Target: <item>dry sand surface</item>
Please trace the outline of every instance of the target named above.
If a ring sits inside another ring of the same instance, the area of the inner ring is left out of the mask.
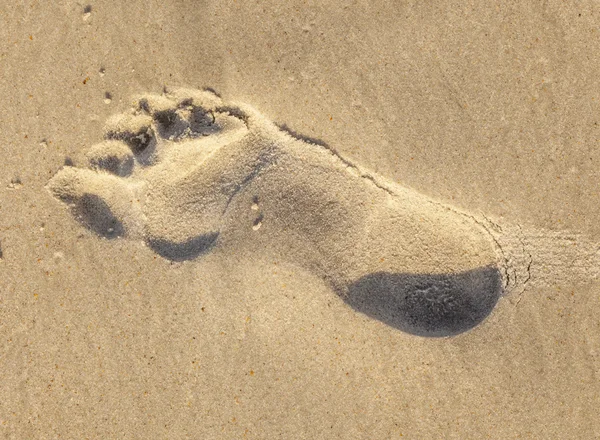
[[[186,1],[1,2],[0,12],[0,439],[550,439],[600,439],[597,409],[600,402],[600,173],[600,80],[600,9],[592,2],[426,2]]]

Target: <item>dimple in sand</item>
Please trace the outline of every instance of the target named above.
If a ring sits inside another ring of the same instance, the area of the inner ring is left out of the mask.
[[[101,237],[140,239],[162,257],[175,261],[193,260],[221,245],[233,248],[238,254],[264,252],[305,268],[321,276],[346,303],[358,311],[404,331],[421,336],[452,336],[473,328],[490,314],[504,290],[504,272],[492,234],[475,218],[360,168],[328,147],[293,137],[246,104],[228,103],[210,91],[172,89],[161,95],[138,96],[131,111],[109,118],[104,141],[90,148],[88,168],[63,167],[47,184],[51,193],[69,206],[78,221]]]

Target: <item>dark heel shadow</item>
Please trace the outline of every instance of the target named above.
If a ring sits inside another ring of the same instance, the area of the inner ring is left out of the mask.
[[[430,337],[442,337],[456,335],[471,329],[480,323],[490,314],[502,293],[502,276],[496,267],[485,267],[454,274],[419,274],[373,273],[359,279],[350,285],[346,294],[341,296],[345,302],[358,311],[398,329],[414,335]]]

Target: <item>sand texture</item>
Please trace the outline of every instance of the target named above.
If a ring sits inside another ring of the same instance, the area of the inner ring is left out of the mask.
[[[384,2],[133,2],[0,3],[0,165],[0,386],[0,439],[238,439],[435,439],[600,439],[597,409],[600,399],[600,294],[599,151],[598,11],[594,3]]]

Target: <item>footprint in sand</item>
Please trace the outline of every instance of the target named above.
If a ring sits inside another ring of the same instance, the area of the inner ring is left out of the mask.
[[[131,111],[108,119],[105,140],[89,150],[89,168],[63,167],[47,185],[51,193],[70,207],[78,220],[95,233],[106,238],[127,237],[144,240],[155,252],[170,260],[192,260],[218,246],[231,248],[239,255],[263,252],[302,266],[322,276],[343,299],[356,310],[409,333],[425,336],[451,336],[473,328],[488,316],[517,271],[508,269],[516,265],[505,254],[494,229],[473,217],[363,170],[327,147],[292,136],[246,104],[226,103],[210,91],[175,89],[160,95],[140,95]],[[520,266],[530,271],[531,263],[525,258]],[[507,240],[516,246],[524,240]]]

